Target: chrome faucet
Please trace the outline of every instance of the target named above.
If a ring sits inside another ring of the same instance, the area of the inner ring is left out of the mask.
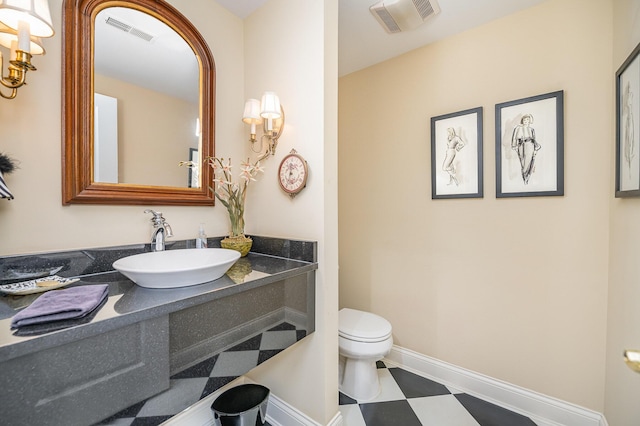
[[[165,239],[173,236],[172,230],[170,226],[163,217],[161,212],[157,212],[150,209],[148,209],[143,212],[146,213],[150,213],[154,216],[151,219],[153,225],[153,229],[151,243],[151,251],[161,251],[165,250]]]

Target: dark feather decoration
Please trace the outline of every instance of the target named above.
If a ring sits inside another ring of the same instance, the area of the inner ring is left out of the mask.
[[[10,200],[14,199],[14,197],[8,188],[3,177],[3,174],[8,174],[14,171],[15,168],[17,167],[15,163],[11,158],[4,154],[0,154],[0,198]]]
[[[15,162],[11,158],[4,154],[0,154],[0,173],[4,174],[8,174],[12,173],[15,169],[16,167]]]

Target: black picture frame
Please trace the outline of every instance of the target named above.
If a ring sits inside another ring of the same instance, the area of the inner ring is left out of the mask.
[[[496,154],[496,198],[542,196],[564,196],[564,91],[553,92],[497,104],[495,108]]]
[[[431,118],[431,175],[432,199],[471,198],[483,198],[483,107],[478,107],[461,111],[438,116]]]
[[[640,45],[639,43],[616,72],[616,113],[615,198],[640,197],[640,157],[638,140],[640,135],[639,123],[640,117]]]

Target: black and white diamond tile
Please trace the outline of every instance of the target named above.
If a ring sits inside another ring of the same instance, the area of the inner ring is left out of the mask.
[[[339,395],[340,410],[343,416],[344,426],[387,426],[391,425],[414,426],[535,426],[534,422],[529,418],[484,401],[408,371],[398,368],[387,368],[384,363],[378,362],[378,373],[381,385],[381,393],[371,401],[359,402],[341,393]]]
[[[297,329],[291,324],[284,322],[187,369],[175,374],[171,377],[169,389],[140,403],[134,405],[99,423],[100,426],[156,426],[184,410],[283,350],[294,343],[306,336],[306,331]]]
[[[528,418],[445,386],[426,378],[400,368],[387,368],[384,363],[378,362],[378,373],[381,384],[381,393],[371,401],[359,402],[340,393],[339,402],[344,426],[535,426],[534,422]],[[157,426],[281,351],[306,335],[305,330],[297,330],[292,324],[282,323],[233,347],[172,376],[170,382],[170,389],[155,396],[132,406],[99,423],[100,426]]]

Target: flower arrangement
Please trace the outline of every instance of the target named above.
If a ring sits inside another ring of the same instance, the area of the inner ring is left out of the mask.
[[[226,208],[230,219],[231,227],[229,236],[220,241],[221,247],[239,251],[242,257],[246,256],[252,245],[252,239],[244,234],[245,223],[244,218],[245,202],[248,186],[251,181],[256,181],[257,174],[264,171],[260,165],[259,160],[252,164],[249,159],[241,164],[240,183],[234,183],[231,171],[232,166],[231,160],[217,157],[207,157],[203,162],[213,168],[214,176],[212,180],[213,185],[208,188]],[[191,161],[179,161],[180,166],[194,167],[196,165]]]
[[[244,232],[245,221],[244,220],[244,212],[246,195],[248,186],[251,181],[256,181],[257,174],[263,172],[259,161],[253,164],[248,161],[241,163],[240,179],[241,183],[234,183],[231,171],[232,166],[231,159],[226,160],[223,158],[213,157],[209,157],[205,160],[212,169],[213,167],[214,175],[213,181],[214,187],[209,187],[216,197],[226,208],[228,212],[231,225],[231,229],[229,237],[245,237]]]

